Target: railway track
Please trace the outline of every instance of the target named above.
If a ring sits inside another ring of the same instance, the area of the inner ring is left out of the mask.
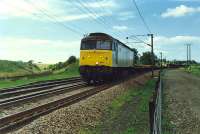
[[[43,90],[50,89],[56,87],[73,83],[78,82],[84,82],[80,79],[74,79],[72,80],[72,79],[70,80],[58,81],[50,83],[50,84],[47,83],[34,86],[32,84],[30,88],[29,86],[27,87],[19,88],[7,89],[2,92],[2,94],[0,91],[0,100],[6,98],[14,96],[16,96],[29,93],[34,92],[42,91]]]
[[[0,101],[0,109],[4,109],[12,106],[16,106],[18,104],[22,104],[27,102],[31,100],[37,99],[43,97],[49,96],[51,95],[55,95],[63,93],[73,91],[71,90],[76,90],[87,86],[88,85],[84,82],[76,82],[78,83],[70,84],[69,86],[69,84],[56,87],[49,89],[44,90],[32,93],[24,95],[13,97],[1,100]]]
[[[0,118],[0,131],[1,133],[5,133],[11,131],[28,123],[41,116],[49,113],[60,108],[65,107],[63,106],[68,106],[77,102],[93,95],[97,93],[107,89],[123,81],[125,81],[123,80],[119,80],[121,81],[116,81],[110,84],[106,84],[95,87],[96,88],[89,89],[80,93],[69,96],[52,102],[49,102],[45,104],[20,112]],[[29,97],[33,97],[31,96],[23,98],[18,98],[18,100],[14,99],[9,101],[0,101],[0,107],[3,107],[10,106],[18,102],[24,102],[25,100],[29,100]],[[53,90],[45,90],[47,94],[55,94],[57,91],[55,91],[55,88],[58,88],[58,93],[59,92],[64,92],[65,88],[64,87],[59,90],[59,87],[55,87],[51,89]],[[75,86],[71,86],[71,90],[77,89],[77,87]],[[142,72],[138,74],[133,75],[135,77],[144,73],[146,72]],[[80,86],[79,84],[75,84],[74,82],[75,85]],[[126,78],[125,80],[126,80],[130,78]],[[83,83],[82,83],[83,85],[85,84]],[[37,95],[40,96],[40,95],[41,94]],[[47,92],[50,91],[49,93]]]
[[[67,106],[68,106],[79,101],[95,94],[106,89],[107,89],[114,85],[112,84],[107,84],[99,86],[98,86],[94,88],[90,89],[74,95],[51,102],[48,103],[31,109],[24,111],[11,115],[1,118],[0,119],[0,131],[1,133],[5,133],[10,131],[33,120],[42,115],[44,115],[62,107]]]
[[[20,103],[21,104],[31,100],[41,98],[39,97],[44,97],[52,95],[55,95],[63,93],[72,91],[73,90],[82,88],[87,86],[87,83],[83,82],[79,77],[79,79],[75,78],[75,79],[66,80],[58,81],[51,82],[50,85],[45,85],[50,82],[46,82],[45,84],[39,84],[42,86],[37,85],[36,87],[33,87],[32,84],[30,88],[28,85],[28,88],[19,88],[12,90],[13,89],[8,89],[6,90],[7,92],[0,93],[0,109],[4,109],[11,106],[14,106]]]
[[[52,85],[51,86],[55,85],[56,87],[56,84],[62,84],[60,83],[70,82],[82,80],[80,77],[74,77],[72,78],[60,79],[54,80],[42,81],[38,82],[30,83],[26,85],[19,86],[12,88],[4,88],[0,90],[0,94],[5,93],[14,92],[12,91],[17,91],[29,88],[33,88],[40,87],[48,85],[48,86]]]

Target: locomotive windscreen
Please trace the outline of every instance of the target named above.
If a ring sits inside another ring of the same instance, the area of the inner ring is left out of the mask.
[[[112,46],[111,45],[111,41],[104,41],[100,40],[102,41],[94,40],[88,40],[86,41],[82,41],[81,46],[81,50],[89,50],[93,49],[100,50],[111,50]]]

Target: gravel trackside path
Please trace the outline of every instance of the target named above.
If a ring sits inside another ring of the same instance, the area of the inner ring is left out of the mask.
[[[183,71],[184,70],[169,70],[165,72],[164,81],[164,119],[167,119],[169,123],[168,124],[167,126],[171,126],[172,127],[168,127],[164,126],[166,133],[175,134],[200,134],[200,77],[198,77]]]
[[[31,123],[14,132],[10,132],[13,134],[67,134],[75,134],[80,133],[82,128],[95,127],[100,119],[102,118],[104,112],[110,103],[117,97],[121,95],[124,91],[128,90],[128,87],[136,87],[140,86],[146,82],[150,79],[151,79],[151,73],[147,73],[147,74],[139,76],[122,83],[111,88],[101,92],[75,104],[71,105],[72,106],[62,108],[51,113],[47,115],[41,117],[35,120]]]

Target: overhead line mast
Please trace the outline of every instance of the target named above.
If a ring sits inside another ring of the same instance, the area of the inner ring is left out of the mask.
[[[186,52],[187,56],[187,63],[186,61],[187,65],[190,65],[191,61],[191,44],[186,44],[187,50],[187,54]]]
[[[151,55],[152,69],[152,78],[154,75],[154,69],[155,63],[154,48],[154,44],[153,40],[154,36],[151,31],[144,18],[135,0],[132,0],[133,4],[134,4],[141,19],[144,25],[149,33],[149,34],[146,35],[151,37],[151,43],[149,44],[142,40],[138,38],[136,37],[138,36],[134,36],[135,38],[147,45],[151,47]]]

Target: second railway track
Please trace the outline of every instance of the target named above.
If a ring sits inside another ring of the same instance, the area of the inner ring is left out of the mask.
[[[5,133],[22,126],[28,123],[41,116],[49,113],[60,108],[65,107],[63,106],[68,106],[86,98],[98,93],[111,87],[117,84],[122,82],[120,81],[124,81],[123,78],[122,80],[113,82],[114,83],[106,84],[94,87],[91,89],[85,90],[80,92],[60,99],[54,100],[45,104],[40,105],[33,108],[31,108],[21,111],[23,112],[18,112],[13,114],[4,116],[5,117],[0,118],[0,131],[1,133]],[[144,72],[139,73],[141,74],[135,74],[134,77],[135,77],[144,73]],[[128,79],[130,78],[127,78],[124,80]],[[72,89],[74,89],[73,86]],[[148,72],[147,70],[146,72]]]
[[[106,89],[107,89],[114,85],[112,84],[107,84],[99,86],[96,87],[71,96],[67,97],[51,102],[47,103],[48,104],[41,105],[37,107],[20,112],[15,114],[6,116],[7,117],[0,118],[0,132],[5,133],[10,131],[33,120],[42,115],[44,115],[62,107],[70,105],[79,101],[95,94]]]
[[[69,92],[73,90],[79,89],[87,86],[88,85],[84,82],[78,82],[76,83],[63,85],[55,87],[48,89],[44,89],[40,91],[36,92],[23,95],[12,97],[1,100],[0,101],[0,109],[3,109],[8,107],[15,106],[20,103],[21,104],[25,103],[31,100],[41,97],[60,94],[65,92]]]
[[[16,91],[16,93],[21,91],[25,89],[25,90],[32,89],[43,89],[49,87],[54,87],[58,85],[69,83],[76,82],[76,81],[80,81],[83,80],[79,77],[74,77],[72,78],[60,79],[54,80],[44,81],[32,83],[30,83],[26,85],[19,86],[12,88],[5,88],[0,90],[0,98],[4,97],[5,95],[7,98],[6,94],[12,94],[13,92],[13,95]]]
[[[73,90],[83,88],[81,87],[86,87],[87,85],[86,83],[82,81],[80,77],[76,77],[76,78],[65,79],[52,81],[48,81],[43,83],[34,83],[31,85],[27,85],[10,89],[5,89],[1,92],[0,93],[0,109],[2,109],[19,104],[24,103],[31,100],[41,97],[60,94],[62,93],[69,92]]]

